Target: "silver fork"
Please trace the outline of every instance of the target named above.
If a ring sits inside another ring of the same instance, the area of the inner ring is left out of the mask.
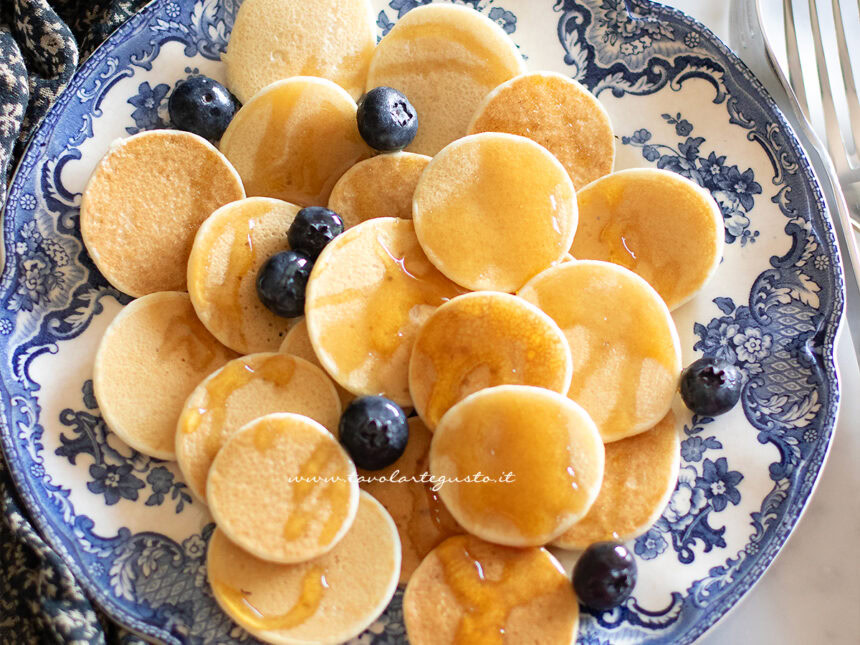
[[[860,285],[857,280],[860,275],[860,258],[854,241],[850,215],[845,196],[841,188],[837,171],[826,149],[816,135],[780,67],[763,28],[758,0],[731,0],[730,23],[730,39],[732,48],[756,75],[769,92],[783,113],[808,156],[820,185],[829,211],[831,213],[838,244],[842,255],[845,281],[845,314],[857,358],[860,364]]]
[[[860,164],[857,159],[860,148],[860,103],[852,69],[852,64],[845,35],[844,22],[840,0],[831,0],[838,55],[838,61],[832,58],[831,62],[841,74],[848,106],[848,136],[852,141],[844,140],[834,101],[832,88],[830,83],[829,68],[822,40],[822,23],[819,13],[817,0],[808,0],[810,20],[815,51],[815,64],[821,92],[827,146],[848,204],[852,225],[860,231]],[[794,14],[793,0],[783,0],[784,24],[790,83],[807,119],[811,120],[806,91],[803,78],[801,58],[798,45],[797,34],[799,23]],[[849,149],[854,151],[853,155],[849,154]]]

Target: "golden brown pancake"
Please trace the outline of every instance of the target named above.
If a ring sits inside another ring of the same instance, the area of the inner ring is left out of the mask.
[[[567,549],[584,549],[593,543],[601,541],[629,541],[646,532],[662,514],[677,484],[680,459],[680,442],[673,412],[669,412],[655,427],[643,433],[605,445],[605,466],[603,482],[597,498],[586,516],[553,541],[553,545]]]
[[[328,430],[308,417],[289,413],[277,413],[258,418],[245,425],[225,442],[212,464],[207,482],[207,498],[210,510],[217,525],[233,543],[258,558],[283,564],[304,562],[329,552],[341,539],[352,525],[358,506],[359,491],[355,467],[346,452]]]
[[[307,288],[305,309],[308,331],[315,353],[327,372],[346,389],[357,395],[382,394],[402,406],[411,405],[408,387],[408,364],[414,339],[420,327],[438,305],[463,292],[430,264],[420,247],[411,221],[393,218],[379,218],[366,221],[340,235],[327,245],[315,263]]]
[[[320,368],[298,357],[279,353],[260,353],[237,358],[203,380],[187,398],[175,429],[175,443],[176,457],[188,486],[197,497],[205,501],[206,480],[213,460],[226,440],[248,422],[261,416],[277,412],[289,412],[306,415],[336,434],[341,410],[340,401],[333,384]]]
[[[415,570],[427,554],[447,538],[464,532],[441,501],[437,491],[433,491],[429,478],[429,450],[432,434],[418,417],[411,417],[409,421],[409,439],[403,455],[390,467],[377,471],[364,471],[359,469],[359,475],[365,478],[359,486],[375,497],[391,515],[396,525],[402,547],[402,561],[399,582],[406,585]]]
[[[473,536],[459,536],[448,539],[427,556],[413,575],[404,595],[403,610],[409,642],[413,645],[512,643],[520,645],[573,645],[577,637],[579,606],[568,577],[555,557],[543,548],[516,549],[484,542]]]
[[[237,112],[221,139],[220,149],[234,165],[242,178],[248,195],[272,197],[304,206],[325,204],[335,183],[346,170],[373,153],[358,134],[355,102],[341,87],[325,79],[300,76],[274,82],[261,90]]]
[[[434,158],[420,178],[414,197],[413,216],[417,236],[429,260],[452,281],[473,290],[515,291],[536,274],[558,261],[567,253],[577,227],[577,208],[574,188],[565,169],[545,148],[527,138],[502,133],[483,133],[463,138],[449,145]]]
[[[289,248],[286,233],[300,207],[272,198],[253,197],[225,205],[213,213],[203,224],[196,235],[188,262],[187,279],[191,300],[202,322],[224,344],[243,354],[278,350],[284,336],[295,320],[278,316],[267,309],[259,299],[256,289],[256,280],[259,269],[271,255]]]
[[[340,214],[346,229],[368,219],[386,217],[412,218],[412,200],[419,177],[432,158],[422,155],[403,152],[379,155],[358,163],[347,171],[334,186],[328,201],[328,208]]]
[[[475,391],[498,385],[529,385],[546,388],[565,395],[569,387],[572,370],[570,352],[564,334],[551,318],[534,306],[515,296],[496,292],[476,292],[457,297],[437,309],[421,328],[414,344],[409,367],[410,393],[416,410],[430,429],[434,429],[443,415],[456,403]]]
[[[136,297],[161,291],[180,291],[186,289],[185,268],[196,231],[203,221],[218,207],[246,196],[239,175],[223,155],[203,138],[187,132],[154,130],[115,141],[95,169],[89,180],[81,201],[80,220],[82,238],[94,263],[107,280],[120,291]]]
[[[382,613],[395,593],[400,562],[400,547],[394,524],[382,506],[367,493],[361,493],[356,516],[351,528],[330,552],[313,560],[298,564],[275,564],[255,558],[234,544],[218,528],[212,535],[207,554],[208,577],[216,600],[223,610],[247,631],[266,642],[280,644],[334,644],[348,641],[369,627]]]
[[[656,289],[672,310],[687,302],[704,286],[717,270],[722,257],[725,235],[721,211],[709,192],[682,176],[669,171],[650,168],[624,170],[599,179],[577,193],[581,222],[570,252],[577,258],[609,261],[630,269],[641,276]]]
[[[270,83],[294,76],[309,76],[322,77],[337,83],[356,99],[362,94],[371,57],[376,44],[375,17],[369,0],[244,0],[239,8],[223,60],[227,67],[227,83],[232,92],[244,103]]]
[[[568,396],[584,407],[597,425],[605,442],[615,441],[650,429],[668,413],[676,389],[681,369],[681,354],[678,334],[668,309],[655,290],[633,272],[612,263],[581,260],[559,264],[538,275],[519,292],[520,296],[540,308],[556,321],[567,337],[573,358],[573,376]]]
[[[430,452],[430,470],[435,478],[446,478],[439,494],[455,519],[470,533],[494,543],[520,547],[543,545],[557,537],[585,515],[599,492],[604,466],[604,448],[596,426],[581,407],[566,397],[542,388],[518,385],[503,385],[476,392],[454,406],[442,418],[435,431]],[[493,481],[469,482],[479,473]]]
[[[525,65],[515,45],[500,27],[485,16],[469,8],[447,4],[434,4],[414,9],[400,19],[378,45],[372,59],[367,84],[368,90],[378,86],[390,86],[404,93],[417,111],[419,122],[418,134],[407,150],[433,156],[449,143],[465,135],[473,114],[488,93],[500,84],[525,71]]]
[[[295,324],[286,335],[283,342],[280,347],[279,352],[293,355],[302,358],[315,365],[324,371],[312,347],[308,333],[306,321],[302,318]],[[342,404],[343,409],[356,397],[335,382],[334,384]]]
[[[120,312],[107,328],[96,353],[93,374],[94,393],[107,426],[124,441],[139,452],[162,459],[175,459],[174,442],[177,421],[186,398],[201,379],[236,356],[234,352],[220,344],[197,319],[186,292],[162,292],[148,295],[133,301]]]
[[[609,115],[597,98],[578,82],[556,72],[530,72],[512,79],[493,90],[478,109],[468,129],[469,134],[484,132],[506,132],[530,138],[547,148],[566,168],[577,190],[613,170],[615,154],[615,140]]]

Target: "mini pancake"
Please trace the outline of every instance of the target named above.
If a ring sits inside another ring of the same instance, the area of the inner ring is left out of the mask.
[[[473,290],[515,291],[536,274],[562,258],[568,251],[577,227],[577,208],[574,188],[564,167],[543,147],[527,138],[501,133],[484,133],[466,137],[449,145],[434,158],[420,178],[414,195],[413,216],[417,236],[428,258],[441,272],[456,283]]]
[[[400,547],[394,523],[381,504],[366,493],[361,493],[356,516],[351,528],[330,552],[313,560],[298,564],[275,564],[255,558],[231,542],[219,528],[215,530],[209,544],[207,556],[208,577],[216,600],[222,609],[243,628],[265,642],[290,645],[332,644],[345,642],[365,631],[382,613],[395,593],[400,565]]]
[[[187,294],[180,292],[163,292],[147,295],[133,301],[120,312],[107,328],[96,353],[93,375],[94,393],[107,426],[132,448],[147,455],[162,459],[175,459],[174,438],[177,422],[185,400],[201,379],[236,356],[234,352],[220,344],[197,319]]]
[[[604,448],[596,426],[585,411],[567,397],[542,388],[518,385],[503,385],[476,392],[454,406],[442,417],[435,431],[430,450],[430,470],[436,481],[446,478],[439,494],[452,515],[467,531],[483,539],[500,544],[523,547],[543,545],[556,538],[587,513],[599,492],[604,466]],[[470,482],[479,472],[484,478]]]
[[[256,289],[256,280],[259,269],[271,255],[289,248],[286,233],[300,207],[275,199],[254,197],[227,204],[216,211],[204,222],[197,233],[188,261],[187,280],[191,300],[202,322],[224,344],[243,354],[277,350],[285,334],[296,320],[278,316],[267,309],[259,299]]]
[[[366,87],[390,86],[404,93],[416,109],[419,119],[417,136],[407,150],[433,156],[449,143],[465,135],[470,121],[476,110],[488,93],[500,84],[525,71],[525,64],[516,47],[505,32],[492,20],[469,8],[447,4],[433,4],[413,9],[399,20],[378,45],[372,59]]]
[[[221,139],[220,149],[234,165],[242,178],[248,195],[273,197],[304,206],[325,204],[334,185],[343,173],[357,162],[370,156],[372,152],[359,135],[356,119],[356,104],[345,90],[329,80],[300,76],[275,82],[261,90],[237,112]]]
[[[325,78],[338,84],[356,99],[362,94],[372,54],[376,44],[375,19],[369,0],[244,0],[239,8],[223,60],[227,67],[227,83],[232,92],[244,103],[270,83],[293,76],[312,76]]]
[[[427,556],[413,575],[404,595],[403,612],[409,642],[413,645],[438,645],[444,643],[517,643],[533,645],[572,645],[576,642],[579,618],[579,605],[568,576],[556,558],[544,548],[515,549],[484,542],[473,536],[458,536],[448,539]]]
[[[402,456],[390,467],[377,471],[358,471],[367,480],[360,482],[360,487],[375,497],[391,515],[396,525],[402,547],[402,560],[399,583],[406,584],[415,570],[427,554],[447,538],[464,532],[444,505],[429,481],[429,450],[432,434],[418,417],[411,417],[409,421],[409,440]],[[389,481],[379,481],[379,478],[394,478]]]
[[[186,290],[185,269],[196,230],[216,208],[245,196],[239,174],[221,153],[203,138],[187,132],[156,130],[141,133],[113,143],[92,174],[82,197],[80,215],[81,234],[87,250],[98,269],[116,289],[135,297],[162,291]]]
[[[673,413],[669,412],[655,427],[643,433],[605,445],[605,471],[600,493],[586,516],[553,541],[553,545],[567,549],[584,549],[593,543],[601,541],[629,541],[646,532],[662,514],[677,484],[680,461],[680,443]]]
[[[672,311],[689,300],[711,279],[722,258],[724,243],[724,225],[720,209],[708,191],[678,174],[663,170],[650,168],[624,170],[599,179],[577,193],[581,222],[570,252],[577,258],[609,261],[630,269],[641,276],[658,291]]]
[[[562,331],[551,318],[534,306],[515,296],[496,292],[476,292],[457,297],[437,309],[421,328],[414,344],[409,367],[410,392],[416,411],[431,430],[435,428],[444,413],[459,401],[476,391],[498,385],[529,385],[546,388],[562,394],[568,392],[573,367],[567,341]]]
[[[290,412],[308,416],[336,434],[341,410],[341,404],[333,383],[323,371],[309,362],[295,356],[277,353],[260,353],[237,358],[203,380],[187,398],[175,429],[175,445],[176,457],[188,486],[197,497],[204,501],[207,476],[214,458],[227,439],[247,423],[258,417],[275,412]]]
[[[359,491],[355,467],[346,452],[328,430],[308,417],[289,413],[277,413],[258,418],[245,425],[225,442],[212,464],[207,482],[207,498],[214,521],[232,542],[258,558],[283,564],[304,562],[329,552],[347,532],[352,524],[358,507]]]
[[[342,217],[345,227],[349,228],[365,220],[382,217],[412,218],[412,200],[419,177],[432,158],[423,155],[401,152],[390,154],[382,154],[358,163],[347,171],[336,183],[329,198],[328,207]]]
[[[577,190],[613,170],[615,154],[615,140],[609,115],[598,99],[581,84],[557,72],[533,72],[524,74],[510,80],[493,90],[478,109],[468,129],[469,134],[484,132],[506,132],[528,137],[547,148],[566,168]]]
[[[573,358],[573,376],[568,396],[584,407],[596,423],[605,442],[615,441],[650,429],[668,413],[676,390],[681,369],[680,341],[674,322],[665,304],[654,289],[633,272],[612,263],[580,260],[560,264],[539,274],[519,292],[520,296],[546,312],[565,332]]]
[[[286,335],[283,342],[279,348],[279,352],[297,356],[315,365],[324,371],[314,351],[308,334],[306,321],[302,318],[294,325]],[[356,397],[340,386],[339,384],[335,383],[335,388],[340,398],[343,409]]]
[[[423,323],[440,304],[463,292],[430,264],[418,243],[412,221],[393,218],[379,218],[366,221],[340,235],[327,245],[315,263],[306,292],[306,322],[313,349],[326,371],[346,389],[357,395],[383,394],[402,406],[412,405],[408,385],[408,364],[415,336]]]

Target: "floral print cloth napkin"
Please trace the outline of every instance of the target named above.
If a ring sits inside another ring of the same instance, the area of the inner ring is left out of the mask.
[[[145,0],[0,0],[0,178],[0,210],[4,202],[8,181],[32,132],[69,82],[79,63],[124,21],[145,4]],[[0,644],[38,643],[87,644],[120,643],[124,645],[143,645],[143,641],[111,623],[95,609],[60,558],[47,546],[32,526],[16,494],[5,464],[0,457]]]

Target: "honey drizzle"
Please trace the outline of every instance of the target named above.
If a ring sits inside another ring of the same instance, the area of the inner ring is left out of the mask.
[[[176,315],[170,318],[165,328],[161,342],[157,351],[159,355],[179,358],[187,361],[196,372],[204,372],[213,362],[219,354],[219,344],[193,312],[189,312]]]
[[[314,490],[319,490],[321,495],[330,507],[331,511],[322,528],[317,543],[323,545],[329,544],[343,525],[344,516],[348,510],[349,482],[342,477],[338,477],[333,481],[314,481],[314,478],[323,477],[324,467],[337,458],[337,446],[329,441],[323,441],[318,444],[311,455],[301,466],[296,476],[297,480],[292,483],[292,504],[294,508],[284,525],[283,533],[285,540],[292,541],[300,538],[306,531],[310,522],[318,516],[318,509],[302,510],[301,507]]]
[[[558,568],[543,549],[515,549],[483,544],[468,535],[450,538],[434,551],[441,564],[445,580],[464,612],[457,629],[453,645],[503,645],[506,624],[511,611],[541,596],[555,592],[568,583],[564,571]],[[491,567],[495,568],[501,563],[501,572],[497,578],[490,578]],[[483,558],[479,551],[493,549]]]
[[[411,482],[407,486],[412,498],[412,509],[407,526],[407,536],[419,558],[423,559],[427,554],[444,540],[452,536],[462,533],[462,529],[448,511],[438,494],[432,490],[432,485],[428,483],[419,483]],[[423,473],[429,472],[429,453],[426,454],[418,461],[412,476],[421,477]]]
[[[220,229],[209,234],[219,238],[229,230],[233,231],[227,266],[222,284],[216,288],[208,291],[207,295],[217,313],[227,319],[220,323],[222,327],[234,329],[240,344],[244,345],[246,341],[244,330],[244,314],[241,301],[241,290],[243,281],[247,279],[257,260],[252,235],[256,222],[253,217],[246,218],[227,218],[221,225]]]
[[[326,590],[329,586],[325,576],[325,570],[320,565],[312,565],[305,574],[302,580],[302,588],[297,602],[285,614],[267,615],[251,602],[251,592],[237,589],[217,580],[211,581],[216,594],[227,607],[230,614],[241,616],[245,623],[258,630],[269,631],[292,629],[304,623],[318,611]]]
[[[363,307],[354,324],[360,339],[366,338],[366,343],[359,342],[355,335],[345,334],[340,325],[325,328],[322,344],[349,373],[361,366],[369,358],[390,359],[404,342],[413,342],[418,324],[410,319],[410,313],[414,307],[423,305],[437,307],[464,291],[440,273],[428,262],[415,239],[399,258],[387,246],[378,235],[374,252],[383,269],[383,275],[376,283],[359,288],[351,288],[317,299],[313,307],[341,306],[345,304],[358,302]]]
[[[567,419],[561,410],[544,405],[520,405],[514,399],[502,406],[496,396],[473,400],[468,413],[461,417],[456,425],[434,439],[434,450],[439,460],[450,461],[454,466],[456,477],[465,478],[480,472],[497,481],[457,484],[458,504],[463,512],[497,523],[501,517],[518,529],[523,538],[534,539],[551,533],[559,520],[581,505],[585,492],[580,490],[577,473],[570,467],[574,448],[571,444]],[[514,481],[503,481],[507,472],[513,473]],[[536,503],[535,496],[540,496],[540,503]]]

